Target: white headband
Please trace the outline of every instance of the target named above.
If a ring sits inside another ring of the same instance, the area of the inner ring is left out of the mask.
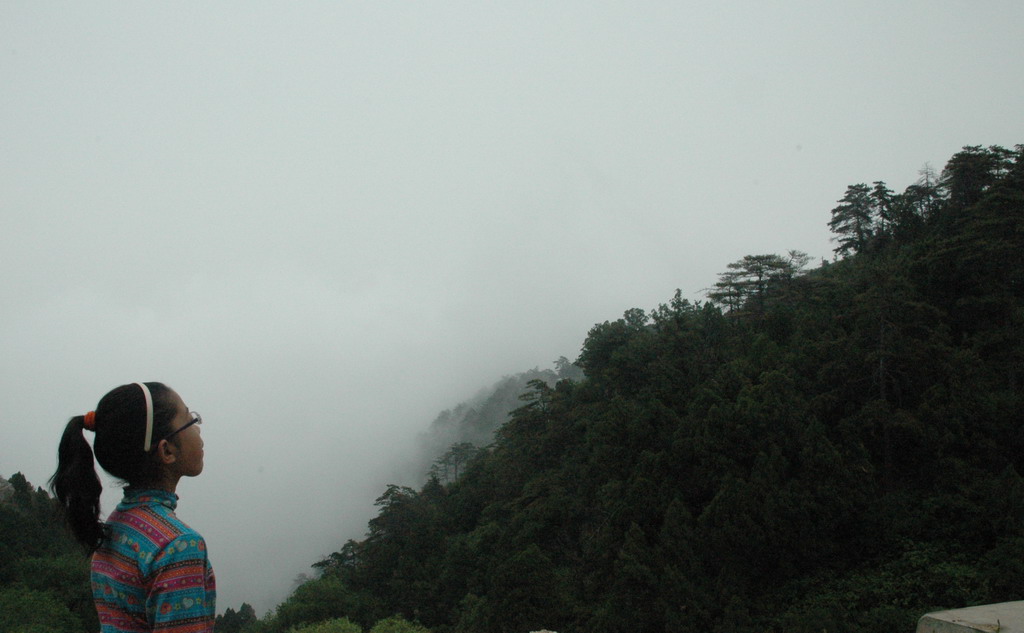
[[[152,438],[153,424],[153,420],[154,414],[152,397],[149,389],[144,383],[138,382],[134,383],[140,386],[144,394],[146,405],[146,428],[144,450],[146,452],[150,451]]]

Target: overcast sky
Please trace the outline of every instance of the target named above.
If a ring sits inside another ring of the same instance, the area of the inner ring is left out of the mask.
[[[1024,143],[1024,3],[1019,1],[735,2],[203,2],[60,3],[0,1],[0,476],[20,471],[39,486],[52,474],[58,437],[68,417],[91,410],[106,390],[128,381],[163,380],[205,417],[206,472],[179,485],[179,516],[206,535],[219,582],[219,611],[250,601],[261,614],[284,598],[295,576],[351,538],[361,537],[384,485],[394,480],[414,437],[437,415],[505,375],[577,356],[588,328],[634,307],[652,309],[680,288],[685,298],[699,299],[727,264],[745,255],[799,250],[830,259],[829,212],[848,184],[882,179],[899,192],[929,163],[938,170],[961,146]],[[105,511],[120,497],[117,489],[104,493]]]

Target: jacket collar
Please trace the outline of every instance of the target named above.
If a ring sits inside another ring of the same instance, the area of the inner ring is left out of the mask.
[[[123,499],[119,505],[119,509],[126,509],[144,505],[162,505],[173,511],[177,506],[178,496],[174,493],[159,489],[126,488]]]

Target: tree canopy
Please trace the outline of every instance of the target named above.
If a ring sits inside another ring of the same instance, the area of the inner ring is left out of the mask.
[[[421,490],[391,485],[382,495],[365,539],[351,541],[318,565],[322,582],[337,582],[356,603],[342,613],[366,623],[397,613],[439,632],[489,631],[515,633],[544,628],[563,631],[911,631],[917,618],[927,610],[1022,598],[1024,544],[1024,438],[1017,423],[1024,363],[1024,147],[968,147],[951,158],[939,179],[930,169],[899,194],[880,181],[850,186],[828,222],[837,239],[836,260],[808,271],[803,253],[751,255],[729,265],[703,304],[676,297],[650,311],[635,309],[591,328],[576,363],[586,373],[582,379],[532,382],[515,411],[487,447],[454,443]]]
[[[66,530],[53,528],[62,524],[59,514],[59,505],[41,488],[36,488],[20,473],[16,473],[7,480],[0,479],[9,495],[0,495],[0,631],[24,631],[30,633],[58,633],[66,631],[98,630],[99,624],[92,601],[87,558]]]

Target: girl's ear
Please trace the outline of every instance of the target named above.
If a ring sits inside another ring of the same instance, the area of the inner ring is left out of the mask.
[[[172,443],[165,439],[162,439],[158,445],[156,450],[158,459],[163,464],[168,465],[177,461],[177,452],[176,448]]]

